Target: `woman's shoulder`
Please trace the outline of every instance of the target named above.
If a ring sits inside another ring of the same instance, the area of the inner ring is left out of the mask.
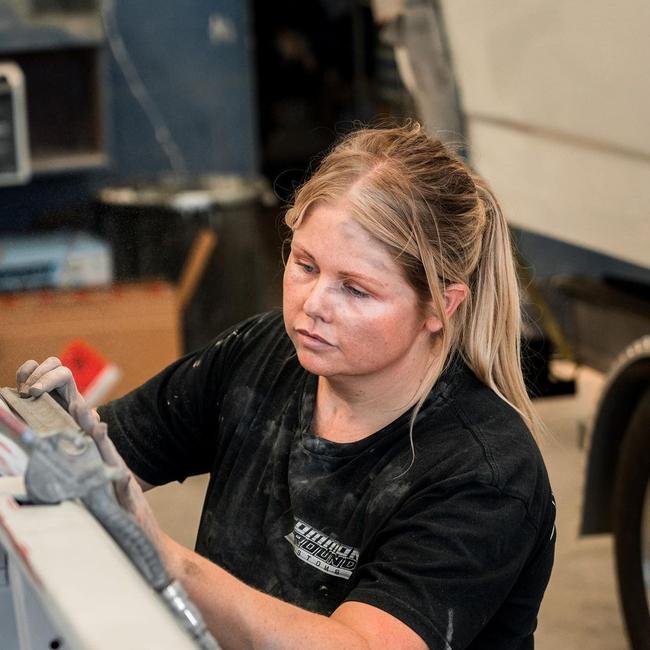
[[[267,357],[275,350],[281,353],[291,349],[292,345],[285,331],[282,314],[280,310],[274,310],[252,316],[226,329],[210,341],[198,354],[204,357],[227,357],[229,362],[236,362],[240,356],[260,356]]]
[[[171,364],[139,389],[140,392],[164,389],[169,385],[191,387],[200,404],[217,403],[225,393],[239,388],[249,389],[258,385],[267,386],[280,375],[285,376],[287,371],[295,374],[297,363],[293,346],[285,331],[281,311],[271,311],[250,317],[226,329],[201,348],[187,354]]]
[[[274,340],[282,337],[287,338],[284,328],[282,313],[280,310],[273,310],[251,316],[224,330],[211,341],[213,345],[218,346],[228,342],[259,342],[269,338]]]
[[[464,362],[456,360],[441,378],[440,400],[436,415],[431,414],[431,422],[437,421],[435,435],[426,435],[430,443],[425,445],[436,458],[437,476],[441,478],[440,470],[450,486],[465,483],[479,483],[523,502],[528,510],[538,511],[540,500],[545,501],[551,497],[550,485],[543,458],[535,439],[516,409],[480,380]]]

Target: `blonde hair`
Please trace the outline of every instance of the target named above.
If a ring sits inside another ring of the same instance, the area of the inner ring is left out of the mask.
[[[298,190],[284,220],[292,231],[299,227],[306,214],[318,203],[334,203],[344,200],[352,216],[390,251],[419,298],[422,311],[432,304],[443,325],[424,380],[415,398],[416,404],[411,421],[411,434],[418,411],[454,353],[459,353],[479,379],[516,410],[534,434],[543,428],[534,412],[524,384],[520,359],[521,317],[518,280],[508,227],[497,200],[484,180],[470,170],[462,160],[447,150],[440,141],[427,135],[417,122],[408,122],[403,126],[392,128],[364,128],[347,135],[324,157],[314,174]],[[467,297],[449,319],[445,314],[444,288],[451,283],[463,283],[469,290]]]

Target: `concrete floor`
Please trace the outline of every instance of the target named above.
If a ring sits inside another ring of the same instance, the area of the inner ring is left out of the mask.
[[[553,574],[541,609],[536,644],[537,650],[626,650],[628,646],[618,603],[613,554],[613,541],[610,535],[579,537],[579,530],[586,459],[584,439],[602,383],[602,376],[592,371],[582,370],[578,375],[578,392],[576,396],[536,401],[538,410],[549,430],[548,434],[540,443],[546,461],[558,508],[556,561]]]
[[[558,507],[558,536],[555,569],[541,609],[535,646],[539,650],[623,650],[628,649],[617,599],[611,535],[580,538],[578,534],[586,453],[584,446],[585,432],[602,384],[602,376],[588,369],[578,372],[578,391],[576,396],[539,400],[535,403],[549,431],[540,444],[546,460]],[[162,525],[178,541],[192,548],[206,484],[206,477],[194,477],[181,486],[169,485],[149,493],[151,502]]]

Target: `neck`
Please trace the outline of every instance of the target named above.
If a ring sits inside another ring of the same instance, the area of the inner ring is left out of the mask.
[[[353,442],[369,436],[397,419],[417,402],[419,391],[425,376],[426,366],[396,375],[392,372],[388,378],[374,376],[365,380],[358,377],[330,378],[319,376],[314,415],[314,429],[317,436],[336,442]]]

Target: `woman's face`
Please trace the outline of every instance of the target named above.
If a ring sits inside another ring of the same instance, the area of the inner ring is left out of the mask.
[[[286,331],[295,346],[300,363],[310,372],[329,378],[361,377],[384,378],[388,381],[413,380],[413,372],[421,374],[430,357],[431,334],[420,312],[415,292],[407,282],[389,252],[348,214],[344,202],[334,205],[320,204],[313,208],[294,232],[290,255],[285,269],[283,306]]]

